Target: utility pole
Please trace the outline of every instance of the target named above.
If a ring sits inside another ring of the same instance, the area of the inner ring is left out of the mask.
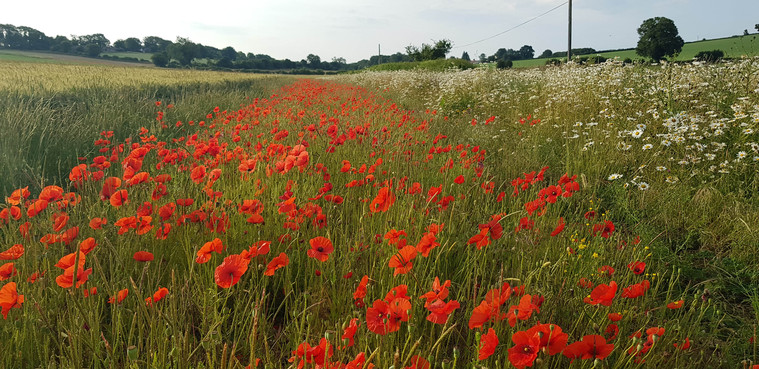
[[[381,44],[378,44],[378,65],[381,64]]]
[[[571,60],[571,56],[572,34],[572,0],[568,0],[568,44],[567,59],[567,63]]]

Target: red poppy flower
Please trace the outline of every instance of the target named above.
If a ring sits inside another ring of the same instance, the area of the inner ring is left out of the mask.
[[[672,302],[668,304],[667,303],[667,308],[672,309],[678,309],[682,307],[684,302],[684,300],[680,300]]]
[[[521,369],[532,366],[539,352],[540,346],[540,338],[536,335],[531,335],[524,331],[518,331],[513,334],[511,339],[515,345],[508,349],[508,359],[517,369]]]
[[[9,262],[0,266],[0,281],[6,280],[18,274],[13,262]]]
[[[15,282],[9,282],[3,286],[0,290],[0,311],[2,314],[4,319],[7,319],[7,316],[11,308],[20,308],[24,301],[24,295],[19,295],[17,292],[17,286]]]
[[[452,286],[451,285],[451,281],[447,280],[441,285],[439,278],[436,276],[433,282],[431,291],[424,294],[419,297],[421,299],[426,299],[425,306],[426,307],[430,304],[436,300],[443,300],[448,297],[449,292],[448,287]]]
[[[672,345],[676,348],[678,348],[681,350],[687,350],[691,345],[688,337],[687,336],[682,344],[675,343]]]
[[[136,261],[141,262],[145,262],[154,260],[154,258],[153,254],[147,251],[138,251],[134,253],[133,258]]]
[[[434,233],[428,231],[422,238],[416,247],[418,253],[424,257],[428,257],[431,250],[441,245],[436,241],[436,237]]]
[[[627,265],[628,269],[632,271],[634,274],[639,275],[643,273],[644,273],[646,266],[645,262],[638,261],[634,261]]]
[[[109,201],[111,205],[115,207],[119,207],[128,202],[128,194],[127,190],[118,190],[111,195]]]
[[[314,238],[309,241],[311,248],[307,251],[307,255],[312,258],[314,258],[322,262],[328,261],[330,255],[334,250],[332,243],[328,238],[319,236]]]
[[[622,319],[622,315],[618,313],[610,313],[609,312],[608,317],[612,322],[616,322]]]
[[[377,195],[370,204],[369,208],[372,213],[381,212],[387,211],[390,207],[394,203],[396,199],[395,195],[391,192],[389,187],[384,187],[379,190]]]
[[[24,253],[24,246],[21,244],[15,244],[8,249],[0,253],[0,260],[15,260],[21,257]]]
[[[445,324],[448,320],[451,313],[460,307],[459,302],[454,300],[446,302],[440,299],[438,299],[431,303],[424,305],[431,313],[425,319],[429,321],[436,324]]]
[[[548,355],[554,355],[559,353],[566,347],[568,339],[568,334],[564,333],[559,325],[551,324],[538,324],[527,330],[528,334],[533,335],[537,334],[540,339],[540,348],[548,348]]]
[[[593,230],[593,236],[596,236],[599,231],[601,233],[601,237],[605,238],[609,238],[614,230],[615,230],[615,226],[614,225],[611,221],[605,219],[604,223],[596,224],[594,225]]]
[[[585,335],[582,340],[568,345],[563,352],[564,355],[572,361],[578,358],[585,360],[586,359],[597,359],[602,360],[608,356],[614,349],[614,344],[607,344],[605,338],[599,335]]]
[[[289,259],[285,253],[283,252],[273,259],[271,261],[267,266],[264,275],[269,276],[273,276],[275,271],[288,265],[289,265]]]
[[[484,335],[481,336],[480,344],[480,348],[478,352],[478,360],[484,360],[491,356],[494,353],[496,348],[499,343],[499,340],[493,328],[489,328],[488,332]]]
[[[415,246],[408,245],[403,248],[393,255],[390,259],[388,266],[395,269],[394,272],[394,276],[401,274],[405,274],[413,268],[412,260],[417,256],[417,250]]]
[[[209,261],[211,257],[211,253],[214,252],[221,254],[224,248],[224,247],[220,239],[217,238],[212,241],[205,243],[203,247],[197,252],[197,256],[196,261],[197,263],[201,264],[205,263]]]
[[[356,300],[363,299],[366,295],[366,290],[369,278],[366,274],[362,278],[353,295],[353,299]]]
[[[347,347],[352,347],[354,344],[354,337],[359,326],[358,318],[352,318],[348,326],[344,330],[341,339],[348,340]]]
[[[556,227],[550,234],[550,236],[554,237],[561,233],[564,229],[565,227],[565,223],[563,217],[560,217],[558,223]]]
[[[585,299],[585,302],[592,305],[599,305],[610,306],[614,297],[615,297],[617,290],[617,285],[615,281],[611,281],[610,284],[601,284],[596,287],[591,293],[590,297]]]
[[[403,368],[404,369],[430,369],[430,364],[427,360],[420,356],[416,355],[413,355],[409,361],[410,365]]]
[[[639,283],[631,285],[623,289],[622,297],[629,298],[635,298],[643,296],[646,291],[650,288],[650,283],[647,279]]]
[[[540,309],[533,301],[533,297],[529,295],[522,296],[518,305],[514,305],[510,306],[508,314],[508,321],[510,326],[514,327],[516,323],[516,320],[525,320],[529,319],[534,311],[539,313]]]
[[[92,218],[89,223],[89,225],[93,230],[101,229],[103,225],[107,224],[107,219],[105,218],[99,218],[95,217],[97,218]]]
[[[223,263],[218,266],[215,271],[215,281],[218,286],[222,288],[229,288],[237,283],[243,274],[247,271],[249,260],[244,258],[241,255],[235,254],[226,257],[223,262]]]
[[[123,289],[119,291],[118,291],[116,295],[112,297],[109,298],[108,303],[111,304],[116,303],[120,304],[128,295],[128,289]]]

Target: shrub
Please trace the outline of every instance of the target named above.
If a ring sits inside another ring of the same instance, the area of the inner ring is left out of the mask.
[[[498,69],[508,69],[512,68],[513,64],[513,62],[509,59],[507,59],[505,60],[502,59],[497,62],[496,67]]]
[[[721,50],[713,50],[709,51],[701,51],[695,55],[695,59],[699,61],[708,62],[716,62],[724,57],[724,52]]]

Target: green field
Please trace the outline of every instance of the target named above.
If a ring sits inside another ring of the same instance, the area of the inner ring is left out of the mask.
[[[737,36],[725,38],[691,42],[685,43],[681,52],[675,60],[683,61],[692,60],[699,51],[723,50],[726,57],[734,58],[738,58],[742,56],[755,56],[759,55],[759,37],[755,34],[744,36]],[[608,52],[601,52],[597,54],[587,55],[581,55],[585,56],[601,55],[607,58],[618,58],[621,60],[628,58],[634,60],[642,58],[637,54],[634,49],[630,49]],[[544,58],[542,59],[520,60],[514,62],[514,68],[520,68],[542,66],[551,58]]]

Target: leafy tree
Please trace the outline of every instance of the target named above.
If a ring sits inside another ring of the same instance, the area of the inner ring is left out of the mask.
[[[230,60],[233,61],[237,59],[237,52],[233,47],[229,46],[221,50],[221,54],[222,58],[225,58]]]
[[[126,45],[125,40],[121,39],[114,41],[113,43],[113,47],[118,51],[126,51]]]
[[[406,52],[413,60],[418,61],[441,59],[445,58],[447,53],[451,51],[452,45],[450,40],[445,39],[436,41],[434,45],[424,44],[420,47],[410,45],[406,47]]]
[[[151,60],[155,66],[160,67],[167,67],[165,66],[169,64],[170,58],[167,53],[162,51],[163,52],[158,52],[154,53],[151,57]]]
[[[84,52],[86,56],[91,57],[95,57],[99,56],[103,49],[99,44],[95,43],[89,43],[84,46]]]
[[[485,63],[487,61],[487,57],[485,53],[481,53],[479,56],[479,61],[483,63]]]
[[[677,28],[672,20],[664,17],[656,17],[645,20],[637,30],[640,37],[636,50],[637,54],[658,61],[667,56],[672,56],[681,51],[684,44],[683,39],[679,36]]]
[[[143,39],[143,47],[145,52],[155,53],[156,52],[166,51],[167,47],[173,42],[161,38],[156,36],[148,36]]]
[[[534,56],[535,51],[534,50],[531,45],[523,45],[518,52],[520,57],[522,60],[527,59],[532,59]]]
[[[749,33],[748,29],[744,29],[743,35],[745,36],[750,34]]]
[[[67,53],[71,52],[73,44],[68,38],[64,36],[59,35],[52,39],[51,42],[50,50],[60,52]]]
[[[550,58],[553,54],[552,50],[548,49],[547,49],[543,51],[543,53],[538,57],[541,58]]]
[[[759,24],[757,24],[756,23],[755,28],[759,33]]]
[[[461,58],[462,60],[471,61],[469,54],[468,54],[465,50],[462,54]]]
[[[203,55],[203,46],[192,42],[187,38],[177,37],[177,41],[167,47],[167,53],[170,58],[175,59],[183,66],[189,66],[194,59]]]
[[[101,51],[105,49],[110,45],[110,41],[101,33],[97,33],[99,34],[95,34],[80,36],[72,36],[72,38],[78,46],[85,46],[89,44],[94,44],[100,47]]]
[[[333,57],[332,59],[332,63],[343,64],[347,64],[346,59],[342,57]]]
[[[316,69],[321,67],[321,60],[319,56],[314,54],[309,54],[306,58],[306,63],[309,68],[311,68]]]
[[[126,51],[136,52],[140,52],[142,49],[142,43],[139,39],[134,37],[130,37],[125,40],[125,47]]]

